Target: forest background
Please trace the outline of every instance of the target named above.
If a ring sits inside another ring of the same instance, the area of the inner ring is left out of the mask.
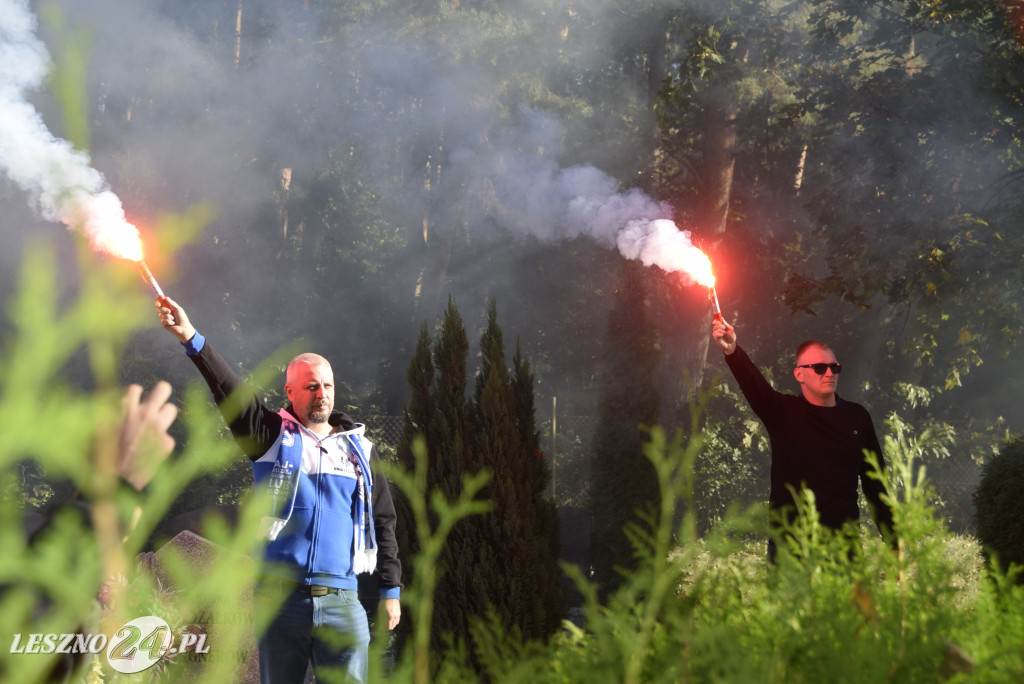
[[[632,457],[642,458],[640,424],[688,429],[697,414],[709,440],[695,462],[696,528],[707,532],[731,501],[763,502],[767,489],[765,436],[726,380],[724,363],[708,344],[710,313],[704,288],[622,256],[609,238],[630,219],[672,218],[712,257],[725,316],[737,326],[741,343],[779,386],[787,389],[793,347],[810,336],[830,341],[844,364],[842,395],[869,406],[881,433],[911,432],[931,476],[960,476],[955,493],[939,492],[938,517],[956,530],[970,529],[972,477],[1008,435],[1024,430],[1015,399],[1020,368],[1022,232],[1022,8],[1019,2],[542,2],[135,2],[34,3],[56,67],[48,87],[29,94],[52,131],[89,153],[147,240],[147,262],[204,333],[241,369],[251,369],[294,340],[331,358],[339,383],[338,404],[361,419],[400,415],[410,398],[406,375],[423,324],[436,339],[448,301],[456,302],[470,328],[469,342],[488,338],[489,306],[495,301],[501,325],[530,364],[542,442],[554,461],[556,504],[584,506],[590,502],[591,456],[612,444],[613,426],[632,431]],[[34,212],[26,188],[0,183],[4,248],[0,255],[0,295],[12,303],[28,245],[44,244],[55,255],[58,303],[90,293],[80,242]],[[195,383],[194,372],[172,340],[155,327],[132,335],[116,362],[116,383],[170,381],[180,389]],[[174,510],[237,500],[248,486],[246,465],[239,463],[188,488]],[[32,505],[63,500],[72,488],[21,462],[19,489]],[[62,366],[63,381],[82,391],[107,382],[91,348],[82,347]],[[29,319],[23,300],[0,325],[5,344]],[[586,428],[554,441],[554,406],[558,417],[580,418]],[[92,254],[98,267],[130,273],[129,263]],[[279,382],[263,374],[264,396],[280,401]],[[718,394],[698,415],[693,402],[712,387]],[[191,447],[183,420],[175,428],[180,445]],[[5,383],[25,377],[9,368]]]
[[[870,407],[878,423],[894,413],[937,438],[929,456],[967,478],[1009,433],[1024,429],[1014,401],[1020,368],[1022,66],[1020,5],[1013,2],[585,2],[142,2],[89,1],[40,3],[42,35],[55,57],[57,86],[30,94],[52,131],[90,153],[148,242],[147,262],[204,333],[242,368],[251,368],[287,341],[300,338],[332,359],[340,385],[339,402],[358,416],[399,415],[409,394],[404,375],[423,321],[435,332],[450,296],[479,339],[490,299],[497,301],[501,324],[533,366],[539,423],[549,432],[553,415],[597,417],[602,389],[639,364],[652,382],[629,387],[634,405],[668,427],[686,425],[688,400],[726,371],[717,353],[709,353],[707,292],[674,275],[624,259],[606,239],[625,219],[671,217],[712,257],[724,310],[751,356],[786,390],[793,347],[807,337],[829,340],[844,363],[843,394]],[[23,190],[4,181],[0,292],[11,293],[26,243],[42,241],[56,249],[62,273],[74,274],[74,241],[32,213]],[[726,462],[710,477],[756,487],[766,458],[756,421],[732,400],[721,407]],[[125,382],[190,384],[195,376],[156,328],[133,338],[120,369]],[[192,211],[212,217],[196,240],[174,253],[175,238],[153,245],[162,215]],[[584,504],[588,479],[585,458],[567,447],[566,473],[555,472],[560,504]],[[84,78],[85,126],[64,123],[61,77]],[[615,306],[639,307],[630,330],[616,332],[608,317]],[[571,202],[590,205],[591,224],[573,223]],[[88,386],[88,371],[72,363],[68,380]],[[606,356],[617,333],[634,339]],[[971,525],[960,502],[956,525]]]

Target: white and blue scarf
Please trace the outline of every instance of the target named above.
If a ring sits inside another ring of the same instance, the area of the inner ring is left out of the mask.
[[[362,446],[362,435],[349,432],[344,434],[351,446],[350,454],[354,455],[357,467],[356,510],[353,519],[353,574],[372,573],[376,565],[377,546],[373,521],[372,500],[372,477],[369,460]]]

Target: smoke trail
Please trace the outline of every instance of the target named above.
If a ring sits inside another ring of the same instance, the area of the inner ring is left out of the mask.
[[[671,207],[665,202],[656,201],[637,188],[623,191],[616,179],[589,164],[562,168],[557,161],[561,154],[561,125],[552,115],[524,108],[521,112],[523,123],[506,144],[488,152],[464,149],[453,154],[461,178],[487,178],[502,209],[493,218],[503,227],[549,242],[587,237],[607,248],[617,248],[622,257],[681,274],[685,283],[714,284],[710,262],[705,254],[693,244],[689,230],[680,230],[671,219]],[[536,154],[528,154],[525,150],[542,150]]]
[[[134,259],[142,257],[136,229],[126,222],[120,200],[109,188],[102,174],[91,167],[89,156],[51,133],[39,113],[26,99],[27,93],[40,87],[51,63],[45,47],[36,36],[37,23],[25,0],[0,0],[0,167],[13,182],[28,194],[32,206],[46,220],[63,222],[70,228],[81,228],[94,249]]]

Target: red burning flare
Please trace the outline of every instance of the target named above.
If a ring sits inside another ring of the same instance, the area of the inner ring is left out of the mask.
[[[92,197],[79,211],[79,219],[94,251],[99,251],[121,258],[136,262],[143,278],[160,298],[165,297],[164,293],[144,261],[142,241],[137,227],[126,220],[119,200],[111,193],[102,193]]]
[[[710,259],[701,249],[691,245],[676,256],[675,265],[677,270],[682,272],[691,280],[700,285],[708,288],[708,295],[712,305],[712,309],[715,320],[723,321],[716,289],[716,279],[714,275]]]

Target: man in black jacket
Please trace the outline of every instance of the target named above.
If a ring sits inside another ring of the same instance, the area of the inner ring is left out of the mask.
[[[880,530],[889,535],[892,529],[892,511],[882,499],[883,484],[869,475],[871,468],[864,452],[874,453],[884,473],[884,458],[870,415],[863,406],[842,399],[836,392],[841,366],[830,346],[818,341],[805,341],[797,350],[794,376],[801,388],[800,397],[774,390],[737,342],[735,328],[724,321],[716,319],[713,323],[713,338],[725,354],[725,360],[754,412],[764,424],[769,435],[772,455],[769,504],[772,512],[780,512],[791,522],[797,510],[792,491],[805,487],[813,492],[816,508],[823,525],[838,531],[846,522],[859,520],[857,485],[859,481]],[[775,543],[769,540],[769,560],[775,562]]]
[[[357,574],[376,572],[390,630],[399,623],[401,574],[395,531],[396,514],[387,481],[369,468],[375,449],[364,433],[364,427],[334,408],[334,377],[328,360],[316,354],[300,354],[288,365],[285,389],[290,404],[279,412],[266,407],[203,336],[195,330],[182,307],[166,296],[155,302],[162,325],[178,339],[208,384],[236,440],[252,463],[257,500],[265,511],[259,533],[263,549],[255,599],[258,624],[270,624],[259,641],[261,680],[266,683],[302,682],[310,661],[315,671],[327,668],[344,671],[351,681],[367,680],[369,632],[365,613],[358,600]],[[345,644],[323,632],[343,633]],[[242,390],[239,402],[228,401]]]

